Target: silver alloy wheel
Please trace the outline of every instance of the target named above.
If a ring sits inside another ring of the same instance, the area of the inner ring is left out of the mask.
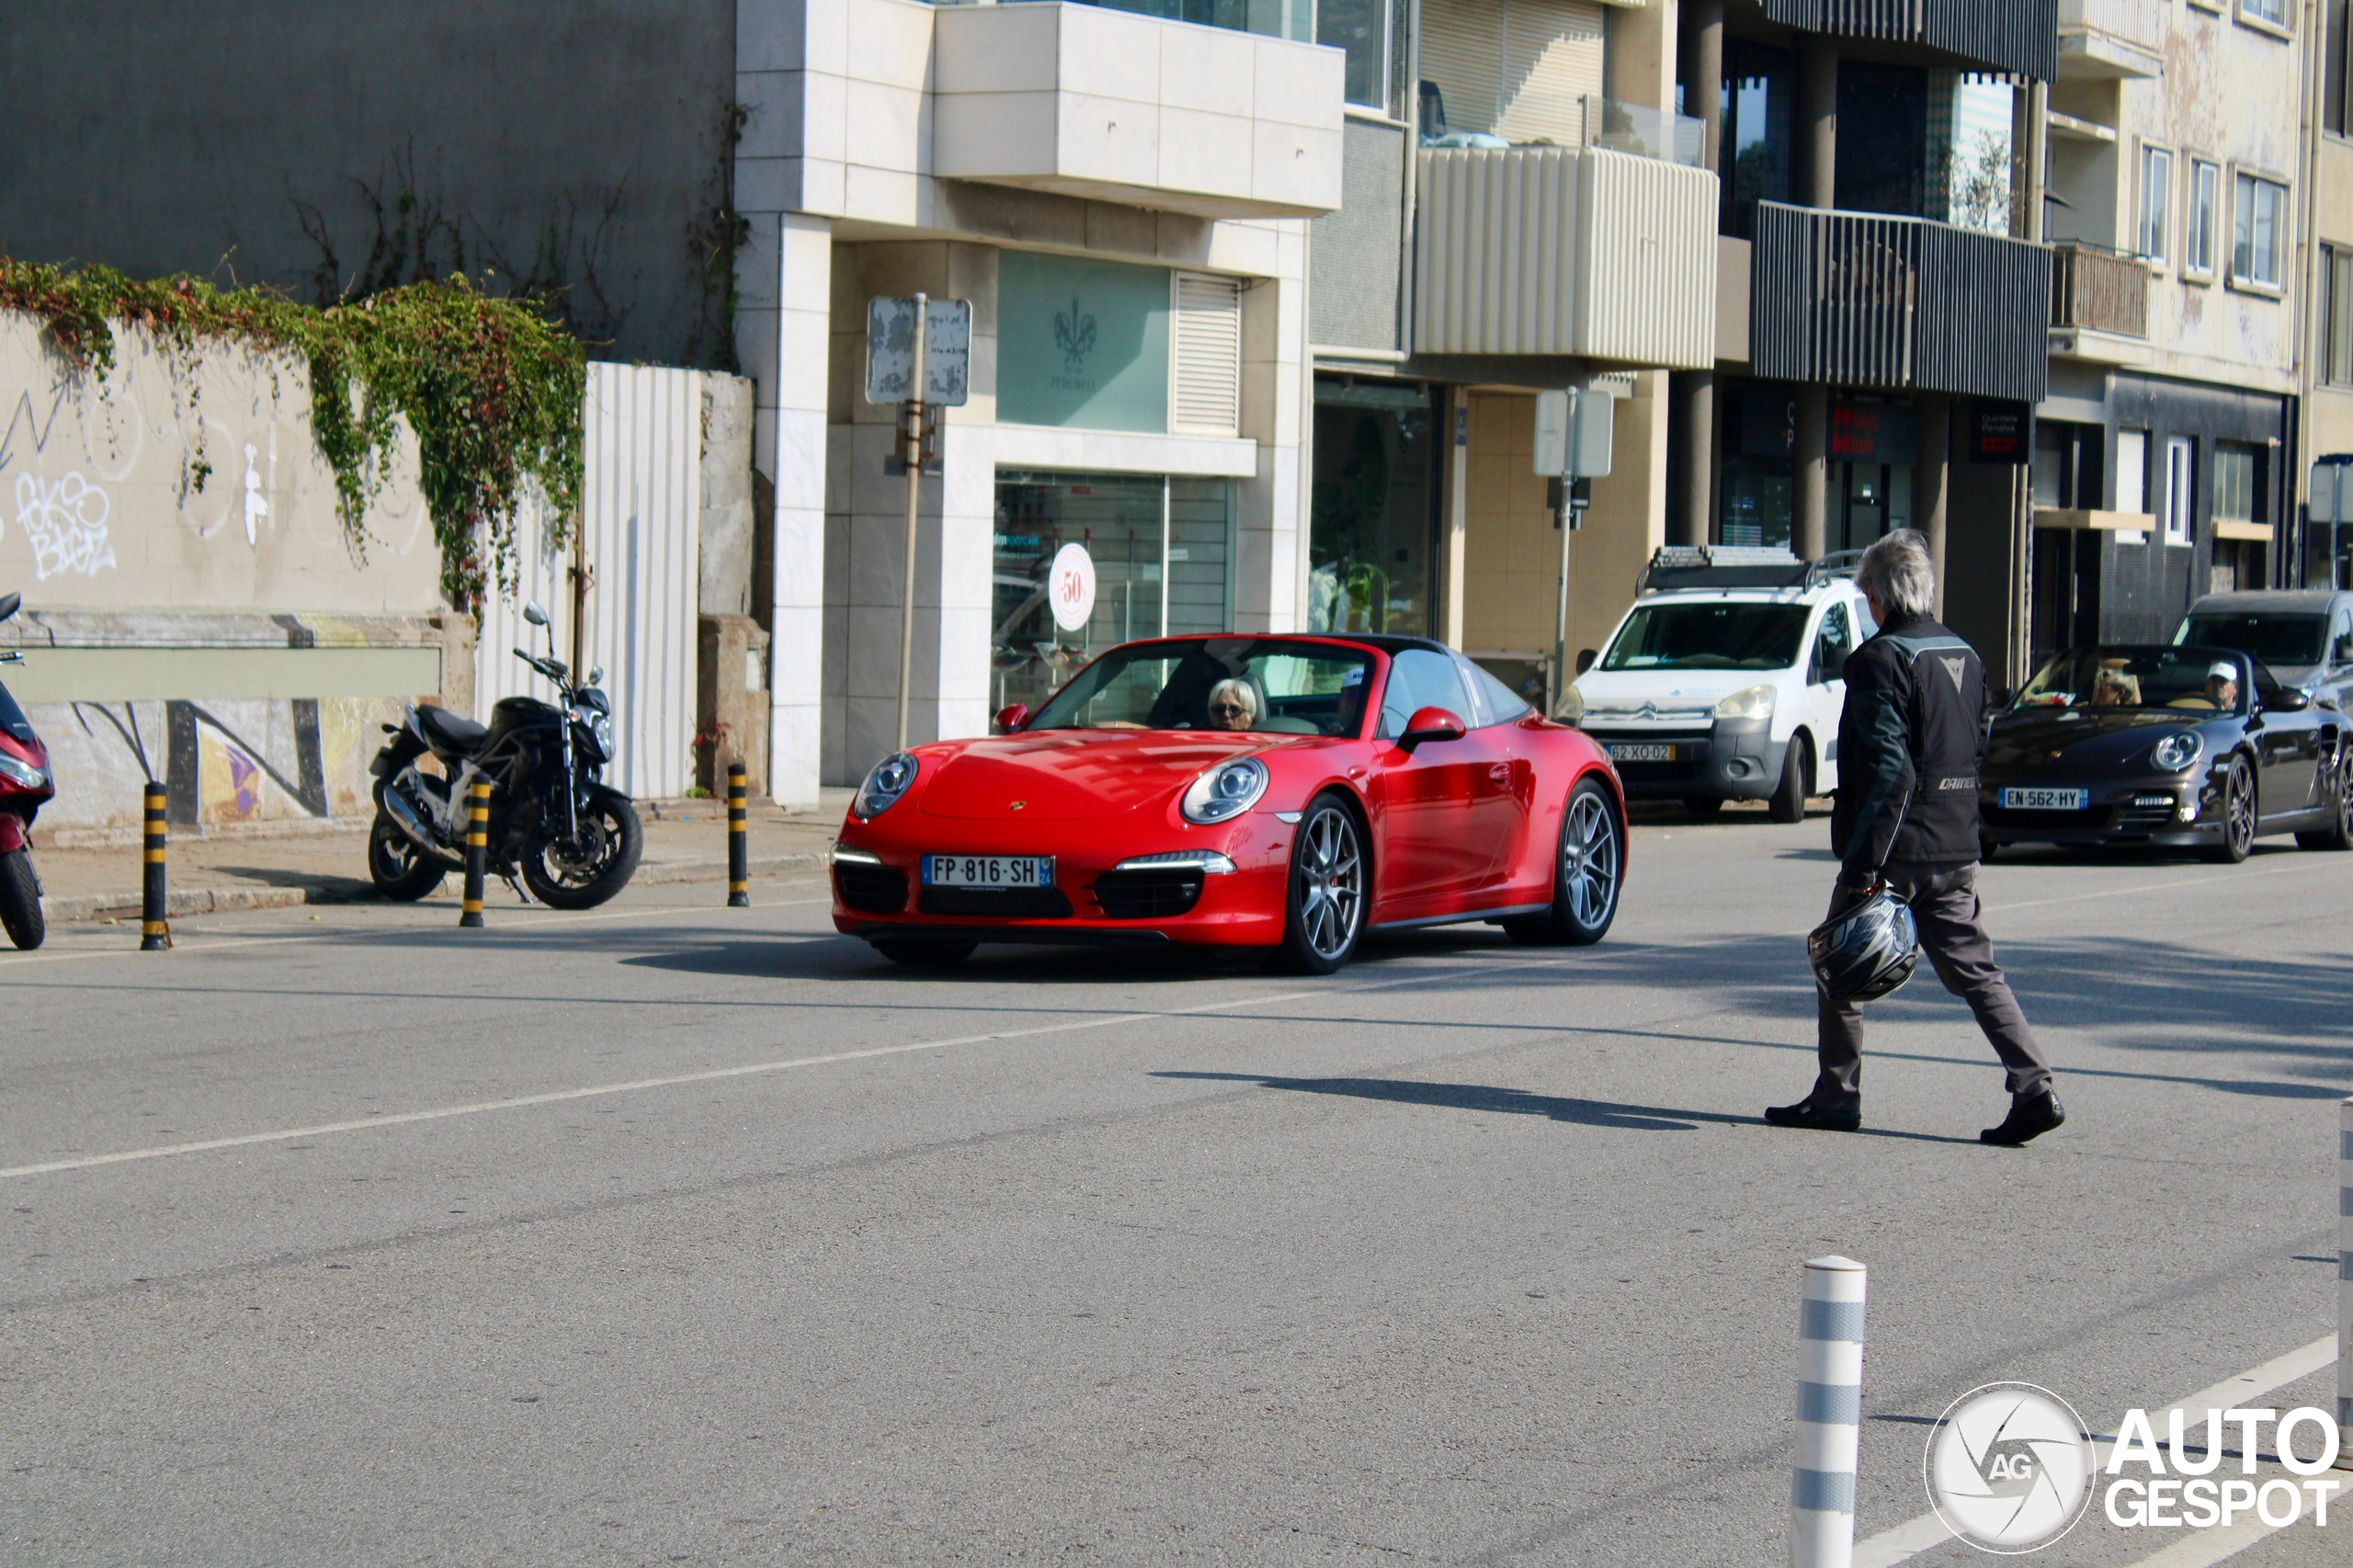
[[[2232,768],[2225,786],[2225,832],[2227,840],[2234,849],[2251,849],[2255,838],[2256,812],[2254,781],[2250,771],[2243,761]]]
[[[1353,819],[1342,808],[1325,807],[1308,821],[1297,861],[1299,926],[1306,944],[1321,959],[1330,962],[1343,956],[1354,941],[1362,915],[1364,897],[1363,858]]]
[[[1619,861],[1619,846],[1615,822],[1606,802],[1597,792],[1586,791],[1574,798],[1562,844],[1563,881],[1572,913],[1578,924],[1589,929],[1601,924],[1609,913],[1615,896]]]

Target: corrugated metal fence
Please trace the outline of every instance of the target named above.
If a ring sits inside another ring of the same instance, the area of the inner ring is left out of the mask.
[[[604,668],[620,754],[605,779],[635,798],[676,797],[691,782],[697,691],[702,377],[689,370],[591,363],[585,401],[585,479],[580,547],[589,571],[581,662]],[[545,652],[545,635],[525,624],[519,606],[535,598],[551,613],[557,656],[570,663],[574,646],[570,556],[548,551],[544,526],[528,513],[519,528],[518,587],[512,601],[495,596],[485,609],[477,656],[477,714],[506,695],[553,696],[548,684],[512,655],[517,646]]]

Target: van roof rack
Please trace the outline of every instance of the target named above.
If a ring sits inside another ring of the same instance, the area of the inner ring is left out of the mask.
[[[1677,589],[1783,588],[1810,589],[1838,577],[1853,576],[1861,551],[1836,551],[1809,562],[1784,548],[1727,545],[1659,546],[1638,579],[1637,595]]]

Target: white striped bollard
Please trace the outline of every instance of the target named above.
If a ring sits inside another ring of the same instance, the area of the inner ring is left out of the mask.
[[[2339,1468],[2353,1470],[2353,1097],[2347,1098],[2340,1107],[2340,1233],[2336,1394],[2336,1417],[2340,1432]]]
[[[1852,1559],[1867,1269],[1843,1256],[1809,1260],[1804,1266],[1799,1365],[1796,1460],[1791,1490],[1790,1568],[1848,1568]]]

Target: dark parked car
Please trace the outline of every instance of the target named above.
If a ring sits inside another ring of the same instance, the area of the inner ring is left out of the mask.
[[[2235,649],[2193,645],[2103,644],[2073,649],[2051,660],[1991,723],[1980,783],[1985,853],[2021,841],[2195,846],[2219,861],[2243,861],[2257,836],[2291,831],[2305,848],[2353,848],[2353,823],[2348,823],[2348,724],[2341,710],[2279,680],[2264,664]]]
[[[2206,595],[2192,605],[2175,634],[2175,643],[2233,648],[2268,667],[2282,685],[2302,689],[2316,700],[2334,700],[2341,707],[2353,699],[2353,592],[2325,589],[2239,592]]]

